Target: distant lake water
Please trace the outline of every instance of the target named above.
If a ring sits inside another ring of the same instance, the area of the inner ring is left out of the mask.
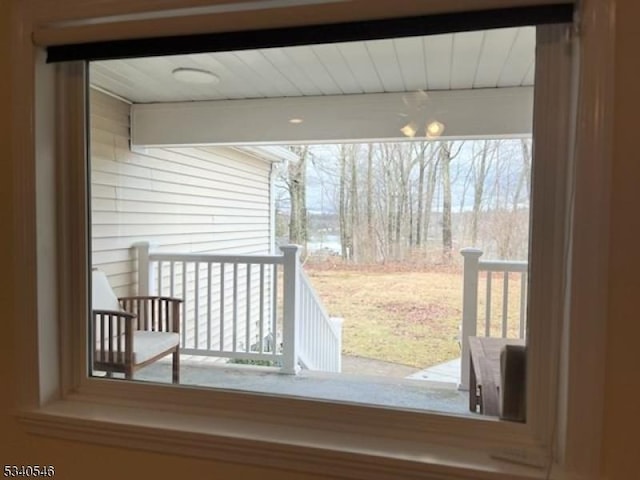
[[[341,248],[340,239],[339,235],[325,235],[321,237],[315,237],[308,241],[307,246],[309,253],[313,253],[324,250],[328,250],[337,254],[341,253]]]

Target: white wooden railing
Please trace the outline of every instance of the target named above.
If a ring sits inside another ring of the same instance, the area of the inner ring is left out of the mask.
[[[181,354],[228,358],[238,361],[264,361],[281,368],[283,373],[296,373],[302,363],[306,368],[327,371],[340,371],[341,332],[333,329],[333,337],[325,334],[326,325],[333,325],[319,299],[306,279],[299,260],[299,246],[282,246],[283,255],[221,255],[160,253],[150,251],[148,242],[136,244],[138,264],[138,289],[140,295],[161,294],[182,299]],[[316,335],[318,340],[306,341]]]
[[[482,250],[471,248],[465,248],[460,252],[464,259],[463,284],[463,304],[461,334],[462,353],[461,358],[461,389],[468,390],[469,384],[470,367],[469,337],[478,335],[478,326],[480,317],[478,315],[480,272],[486,272],[484,294],[484,318],[481,324],[481,334],[488,337],[493,336],[525,338],[526,334],[527,295],[528,281],[528,263],[524,261],[513,261],[481,260]],[[513,274],[519,275],[518,281],[519,285],[517,324],[510,325],[510,317],[509,313],[510,299],[510,286],[513,282]],[[499,315],[495,315],[492,302],[494,293],[493,289],[494,277],[497,272],[497,281],[501,283],[502,296]],[[499,335],[494,335],[497,326]]]
[[[304,366],[311,370],[320,370],[334,372],[341,372],[342,331],[342,319],[329,316],[306,274],[300,269],[300,333],[299,337],[300,345],[299,357]]]

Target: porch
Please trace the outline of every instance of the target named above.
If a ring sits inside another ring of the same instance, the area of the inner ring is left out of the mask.
[[[225,78],[215,89],[181,85],[173,80],[173,72],[196,66],[194,58],[176,57],[147,61],[93,62],[92,67],[91,118],[92,266],[105,270],[117,295],[168,295],[182,299],[180,352],[186,357],[199,358],[214,370],[247,366],[290,375],[289,383],[323,373],[342,373],[342,320],[330,317],[301,267],[297,246],[284,246],[281,254],[275,250],[274,180],[272,164],[294,155],[283,148],[272,150],[274,144],[364,140],[388,141],[413,139],[410,126],[428,126],[434,114],[447,133],[441,139],[519,137],[531,133],[532,79],[522,73],[498,82],[502,68],[495,71],[495,89],[469,78],[463,82],[446,80],[447,88],[430,88],[425,79],[411,78],[409,92],[402,84],[358,89],[327,86],[314,92],[291,83],[291,91],[268,87],[263,91],[242,80],[243,69],[222,68],[226,61],[215,54],[203,54],[199,61],[212,62]],[[469,266],[465,256],[464,309],[460,330],[461,359],[452,360],[443,376],[428,370],[424,376],[468,389],[468,338],[483,329],[478,324],[480,262],[469,257]],[[523,69],[533,62],[534,31],[526,29],[509,33],[514,39],[523,38]],[[302,57],[298,68],[343,68],[326,59],[317,64]],[[122,68],[133,80],[123,89]],[[508,285],[512,268],[502,264],[502,269]],[[509,315],[505,314],[501,333],[507,336]],[[524,335],[524,310],[521,306],[520,335]],[[150,89],[146,78],[157,78],[157,84]],[[277,78],[289,79],[291,74],[274,72]],[[480,112],[493,111],[491,123]],[[385,48],[380,41],[368,47]],[[379,65],[390,72],[397,67]],[[247,52],[252,55],[270,55],[262,52]],[[497,334],[489,326],[486,334]],[[503,300],[503,311],[510,309]]]
[[[268,394],[280,394],[408,408],[463,413],[467,407],[469,360],[468,337],[479,335],[524,338],[526,331],[527,262],[481,260],[482,250],[462,249],[464,264],[462,310],[460,329],[461,357],[419,371],[387,374],[380,368],[368,372],[358,366],[351,366],[346,374],[342,372],[342,320],[330,317],[301,266],[298,246],[281,246],[282,255],[220,255],[159,253],[152,250],[147,242],[135,245],[137,264],[139,294],[162,294],[183,299],[181,332],[182,384],[245,390]],[[166,367],[160,364],[143,370],[136,379],[167,382]],[[512,305],[514,296],[509,288],[518,285],[518,305]],[[479,307],[484,310],[484,319],[478,316]]]

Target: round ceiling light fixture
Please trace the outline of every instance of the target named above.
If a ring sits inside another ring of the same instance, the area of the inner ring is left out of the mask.
[[[417,128],[414,122],[409,122],[400,129],[401,132],[407,137],[414,138],[417,132]]]
[[[292,117],[294,118],[290,118],[289,121],[290,124],[299,124],[303,123],[304,119],[299,117]]]
[[[426,134],[427,138],[437,138],[441,136],[445,128],[444,124],[438,121],[433,121],[427,125]]]
[[[176,80],[184,83],[195,84],[217,84],[220,82],[220,78],[212,72],[203,69],[187,68],[181,68],[173,69],[172,74]]]

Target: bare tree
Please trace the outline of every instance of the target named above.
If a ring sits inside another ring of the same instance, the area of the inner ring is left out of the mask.
[[[366,220],[367,224],[366,247],[366,255],[371,260],[375,260],[375,249],[373,246],[375,241],[374,232],[374,220],[373,216],[374,212],[373,207],[373,168],[374,148],[373,144],[369,143],[367,151],[367,170],[366,193]]]
[[[530,191],[531,167],[531,144],[529,139],[521,139],[520,142],[522,162],[522,167],[518,178],[517,185],[512,204],[512,210],[515,211],[524,199],[528,199]]]
[[[359,221],[357,177],[357,159],[359,148],[359,144],[344,144],[339,146],[339,163],[340,167],[339,182],[339,217],[341,241],[341,251],[343,259],[348,260],[353,260],[356,246],[355,234]]]
[[[396,207],[394,239],[396,254],[396,258],[400,257],[401,253],[401,241],[402,225],[403,221],[407,195],[406,180],[407,175],[405,166],[406,160],[400,145],[394,144],[394,148],[392,149],[395,166],[395,173],[400,175],[395,178],[396,189],[395,190],[395,201]]]
[[[497,141],[496,145],[493,186],[490,193],[492,208],[484,214],[484,223],[486,230],[486,238],[491,240],[491,244],[495,247],[495,254],[500,258],[525,258],[528,247],[529,190],[531,159],[528,140],[516,141]]]
[[[451,261],[453,248],[452,223],[452,201],[450,168],[452,160],[459,154],[462,149],[463,143],[461,141],[456,151],[454,150],[455,142],[440,142],[439,149],[439,157],[443,195],[442,233],[443,261],[448,264]]]
[[[324,179],[320,182],[333,193],[322,195],[334,204],[338,219],[343,259],[351,261],[376,261],[401,260],[416,247],[415,253],[426,251],[435,219],[440,220],[441,249],[443,261],[452,260],[454,244],[472,244],[504,257],[526,253],[526,240],[531,157],[530,140],[486,140],[470,142],[421,140],[410,142],[321,146],[322,152],[315,156],[328,158],[321,166],[316,166],[316,157],[309,154],[301,156],[312,161],[315,169]],[[295,196],[292,196],[292,228],[296,221]],[[297,175],[291,175],[289,180],[295,180]]]
[[[474,144],[474,153],[474,157],[472,161],[472,168],[474,180],[474,197],[472,213],[471,240],[471,245],[477,246],[478,236],[478,222],[484,196],[485,185],[490,168],[490,157],[496,150],[495,142],[485,140],[480,143]]]
[[[396,210],[397,196],[396,188],[394,180],[394,168],[392,150],[389,144],[383,144],[381,150],[384,175],[383,178],[384,183],[383,190],[385,194],[386,200],[384,211],[384,216],[386,228],[386,251],[387,257],[394,258],[395,254],[394,230]]]
[[[300,159],[296,162],[290,162],[288,166],[288,175],[286,183],[289,194],[290,201],[289,242],[305,246],[308,239],[308,224],[306,204],[306,167],[309,154],[309,146],[294,146],[290,149],[295,152]]]
[[[429,230],[433,206],[433,200],[435,195],[436,189],[439,165],[439,158],[437,154],[437,149],[433,148],[432,161],[428,163],[426,175],[427,181],[427,186],[425,194],[425,215],[423,223],[424,223],[424,232],[423,237],[426,244],[428,241]]]
[[[347,233],[347,198],[346,159],[347,155],[346,146],[342,145],[340,148],[339,159],[340,170],[339,179],[339,220],[341,251],[342,260],[347,260],[349,251],[348,247],[349,241]]]
[[[351,151],[348,159],[351,165],[351,174],[349,179],[350,183],[349,208],[351,248],[350,259],[357,261],[357,255],[360,247],[358,235],[359,221],[359,203],[358,199],[357,162],[359,147],[359,145],[355,144],[354,145],[350,145]]]
[[[432,148],[433,144],[432,142],[420,142],[417,146],[416,158],[418,167],[417,203],[416,220],[416,246],[421,246],[423,239],[423,231],[425,199],[425,177],[427,174],[427,167],[434,162],[434,155],[435,149]],[[427,208],[431,209],[431,204],[429,204]]]

